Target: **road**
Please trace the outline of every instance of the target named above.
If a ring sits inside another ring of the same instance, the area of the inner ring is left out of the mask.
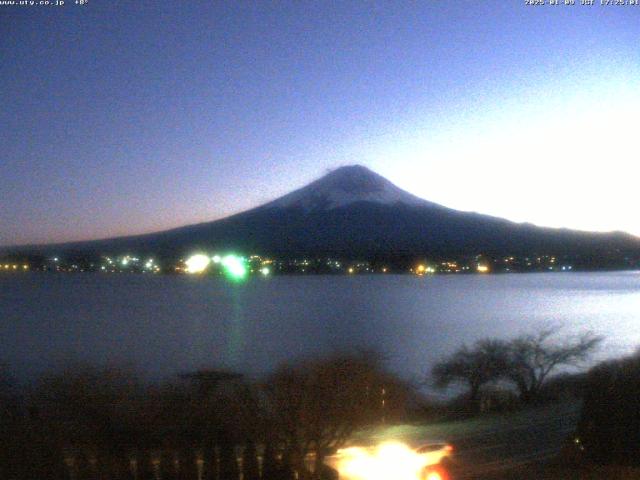
[[[504,415],[493,415],[470,420],[426,425],[404,425],[379,429],[374,432],[367,432],[366,437],[372,441],[399,440],[415,446],[433,441],[444,440],[453,444],[455,451],[455,463],[451,470],[455,480],[479,479],[489,479],[498,474],[528,463],[539,463],[557,455],[567,437],[575,430],[579,413],[579,406],[575,403],[550,406]]]

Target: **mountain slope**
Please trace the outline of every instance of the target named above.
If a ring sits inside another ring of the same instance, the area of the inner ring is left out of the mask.
[[[489,216],[453,210],[411,195],[380,176],[362,166],[350,166],[337,169],[309,185],[262,206],[221,220],[188,226],[153,234],[70,244],[54,248],[84,252],[118,254],[132,252],[174,257],[188,254],[196,250],[232,250],[289,257],[304,255],[362,258],[390,258],[423,256],[446,257],[480,254],[495,254],[529,255],[539,253],[588,256],[637,254],[640,250],[640,239],[621,233],[592,233],[538,227],[527,224],[519,224]]]

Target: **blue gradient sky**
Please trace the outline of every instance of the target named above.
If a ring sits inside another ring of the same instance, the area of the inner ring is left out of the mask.
[[[123,2],[93,0],[84,7],[0,7],[0,244],[76,240],[145,232],[214,219],[252,207],[297,188],[339,165],[359,163],[370,167],[412,193],[447,206],[546,225],[598,230],[622,229],[640,235],[637,176],[640,93],[640,7],[524,6],[524,1],[452,2]]]

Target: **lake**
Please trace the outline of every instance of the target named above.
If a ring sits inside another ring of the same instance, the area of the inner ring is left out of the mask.
[[[464,343],[484,337],[506,338],[523,333],[534,333],[547,326],[561,327],[563,334],[574,335],[589,330],[607,337],[595,358],[600,359],[631,353],[640,345],[640,272],[482,275],[443,275],[419,277],[406,275],[336,276],[276,276],[269,278],[252,278],[244,283],[232,283],[217,277],[132,275],[122,274],[63,274],[29,273],[0,276],[0,360],[23,379],[70,361],[130,363],[155,379],[203,367],[225,367],[256,375],[266,373],[280,362],[302,356],[352,348],[374,348],[388,355],[390,368],[408,378],[422,379],[432,363]]]

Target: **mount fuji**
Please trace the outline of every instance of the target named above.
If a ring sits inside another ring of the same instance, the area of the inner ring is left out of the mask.
[[[498,255],[524,255],[547,254],[578,256],[593,258],[640,254],[640,239],[621,232],[597,233],[539,227],[529,224],[521,224],[490,216],[454,210],[419,198],[403,190],[365,167],[356,165],[338,168],[306,186],[259,207],[216,221],[191,225],[157,233],[44,247],[38,251],[70,251],[97,254],[145,253],[174,258],[199,250],[214,251],[230,250],[289,258],[303,256],[379,259],[407,259],[419,256],[449,258],[479,254]]]

